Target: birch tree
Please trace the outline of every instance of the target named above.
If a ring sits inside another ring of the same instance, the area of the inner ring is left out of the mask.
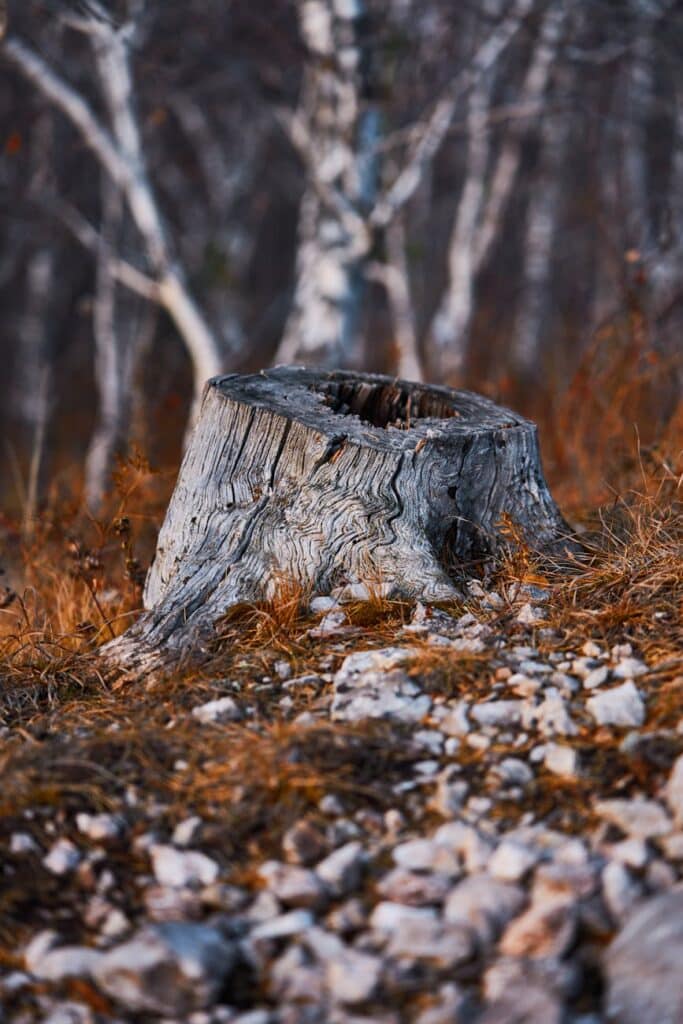
[[[46,437],[52,408],[53,342],[50,313],[55,294],[55,250],[49,246],[40,244],[29,253],[26,265],[23,309],[19,324],[19,357],[17,361],[18,377],[15,392],[15,409],[30,433],[31,454],[24,497],[24,532],[28,534],[32,531],[36,516],[44,465]],[[33,161],[35,169],[32,175],[29,187],[31,195],[38,196],[49,184],[54,156],[52,114],[47,110],[39,119],[35,128]]]
[[[220,372],[222,365],[221,346],[191,294],[185,275],[175,256],[166,224],[158,203],[146,164],[136,112],[130,49],[134,41],[137,25],[133,18],[118,26],[97,0],[89,0],[82,15],[64,15],[68,26],[85,34],[91,43],[98,73],[98,82],[105,101],[109,123],[104,123],[81,94],[23,41],[11,35],[4,40],[4,56],[73,124],[114,184],[122,191],[143,243],[149,272],[144,274],[133,265],[112,259],[111,273],[124,284],[165,308],[177,328],[192,361],[196,409],[206,379]]]
[[[540,155],[527,210],[522,250],[521,293],[512,333],[512,365],[524,379],[538,371],[543,328],[550,301],[553,269],[553,253],[557,239],[564,179],[563,173],[571,127],[571,118],[566,112],[548,113],[541,123]]]
[[[89,444],[85,465],[85,495],[88,506],[94,512],[99,511],[108,485],[116,456],[124,453],[128,443],[133,394],[133,383],[137,352],[137,333],[130,314],[130,295],[122,296],[116,278],[111,269],[112,255],[120,251],[126,215],[121,194],[105,175],[101,183],[102,223],[97,258],[95,291],[93,305],[94,373],[98,396],[96,425]]]
[[[476,279],[485,263],[502,228],[508,204],[517,181],[527,129],[513,122],[491,169],[491,115],[493,80],[491,74],[482,77],[470,93],[466,121],[468,150],[464,183],[462,187],[448,248],[448,282],[432,323],[431,336],[438,362],[450,372],[461,370],[467,352],[470,324],[474,307]],[[559,45],[565,12],[562,0],[547,7],[537,39],[531,50],[526,72],[519,93],[520,108],[538,117]]]
[[[381,173],[379,162],[382,132],[379,110],[370,100],[372,59],[365,8],[359,0],[304,0],[299,6],[302,36],[314,58],[306,70],[299,112],[287,121],[290,133],[302,154],[309,180],[301,205],[294,302],[275,361],[288,362],[301,360],[328,365],[352,365],[359,361],[358,331],[365,274],[393,283],[392,302],[398,299],[396,267],[380,271],[375,261],[370,269],[367,262],[376,234],[386,231],[416,192],[449,131],[460,102],[469,96],[470,108],[479,102],[482,79],[489,73],[520,28],[532,8],[533,0],[517,0],[513,7],[485,37],[469,62],[455,75],[424,120],[418,121],[394,179],[378,190]]]
[[[300,361],[342,366],[353,364],[357,351],[365,266],[372,239],[365,219],[375,200],[378,181],[377,147],[380,133],[380,114],[372,95],[372,55],[369,48],[369,19],[363,0],[300,0],[298,9],[301,35],[309,54],[306,66],[299,109],[290,122],[291,134],[303,158],[309,180],[302,199],[299,220],[295,286],[292,307],[276,357],[277,362]]]

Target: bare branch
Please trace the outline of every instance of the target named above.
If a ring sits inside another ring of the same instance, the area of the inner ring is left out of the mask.
[[[367,249],[369,238],[368,224],[340,189],[331,184],[320,172],[320,162],[316,147],[304,119],[299,112],[294,112],[285,108],[279,108],[276,113],[276,118],[299,154],[306,168],[311,184],[322,203],[336,214],[350,237],[358,238],[362,249]]]
[[[2,52],[28,80],[70,120],[79,131],[86,144],[90,147],[115,183],[124,188],[129,185],[130,174],[111,136],[101,124],[89,105],[72,86],[54,72],[44,60],[16,37],[11,37],[3,43]]]
[[[158,277],[155,296],[173,318],[191,356],[195,374],[195,409],[200,398],[205,380],[221,372],[222,360],[217,342],[189,291],[181,268],[175,265],[166,236],[165,228],[146,169],[139,129],[134,113],[133,89],[128,50],[130,35],[127,25],[120,31],[98,20],[98,31],[93,37],[101,84],[110,112],[115,138],[104,128],[85,100],[39,56],[19,40],[12,38],[2,48],[21,73],[73,123],[113,181],[124,193],[135,223],[143,238],[149,259]],[[130,269],[119,267],[128,285],[139,291],[143,283]]]
[[[437,103],[419,138],[400,173],[388,190],[380,199],[371,213],[370,220],[373,227],[385,227],[398,211],[416,192],[427,169],[439,149],[447,134],[460,101],[482,76],[489,71],[521,27],[525,18],[533,7],[534,0],[517,0],[513,13],[504,19],[478,50],[469,66],[457,75]]]
[[[488,198],[483,210],[482,219],[475,243],[475,262],[478,270],[484,264],[503,219],[504,213],[519,171],[525,127],[515,124],[501,149],[492,175]],[[559,2],[549,6],[544,17],[538,42],[534,47],[520,92],[521,105],[527,104],[538,110],[548,85],[552,64],[557,52],[566,11],[564,3]]]
[[[101,235],[89,221],[71,204],[57,196],[40,202],[48,211],[54,213],[73,236],[84,248],[96,255],[101,254],[104,241]],[[156,281],[146,275],[133,265],[117,256],[109,248],[108,255],[109,273],[118,281],[140,296],[158,304],[161,300],[159,286]]]

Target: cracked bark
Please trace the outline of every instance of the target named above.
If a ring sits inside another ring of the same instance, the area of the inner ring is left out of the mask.
[[[498,527],[505,516],[513,520],[529,543],[538,549],[560,549],[569,542],[567,529],[548,490],[541,469],[535,425],[473,393],[417,384],[377,375],[280,367],[260,374],[216,377],[207,385],[202,406],[158,540],[156,555],[145,585],[143,616],[126,634],[102,648],[105,658],[129,671],[141,671],[204,652],[221,617],[235,604],[272,600],[284,583],[295,583],[305,591],[323,593],[350,582],[382,583],[384,592],[399,597],[445,600],[458,596],[453,577],[475,559],[496,550],[502,542]]]

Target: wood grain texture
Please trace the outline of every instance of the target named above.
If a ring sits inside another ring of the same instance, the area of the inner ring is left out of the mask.
[[[283,582],[299,584],[306,591],[325,593],[345,583],[370,582],[397,596],[439,601],[458,596],[452,578],[453,569],[494,551],[501,541],[497,528],[503,516],[510,517],[533,548],[560,547],[569,533],[549,493],[541,469],[535,425],[512,412],[472,393],[405,382],[383,376],[282,367],[252,375],[231,375],[213,378],[206,387],[201,413],[181,467],[144,590],[145,613],[127,633],[102,649],[105,657],[117,663],[140,668],[201,650],[215,623],[233,604],[273,599]]]

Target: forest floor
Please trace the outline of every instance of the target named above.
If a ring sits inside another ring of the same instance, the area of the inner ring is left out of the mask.
[[[132,620],[163,500],[151,497],[150,477],[142,459],[123,466],[117,482],[118,506],[107,523],[88,522],[62,505],[26,540],[9,520],[2,527],[14,559],[0,617],[0,1004],[10,1022],[179,1021],[255,1024],[518,1022],[589,1024],[682,1019],[683,893],[683,527],[680,450],[638,467],[637,484],[597,512],[576,515],[587,555],[570,567],[542,563],[521,548],[462,583],[462,601],[436,608],[380,600],[309,602],[292,590],[274,606],[239,609],[221,625],[212,658],[203,665],[125,682],[103,677],[95,649]]]

